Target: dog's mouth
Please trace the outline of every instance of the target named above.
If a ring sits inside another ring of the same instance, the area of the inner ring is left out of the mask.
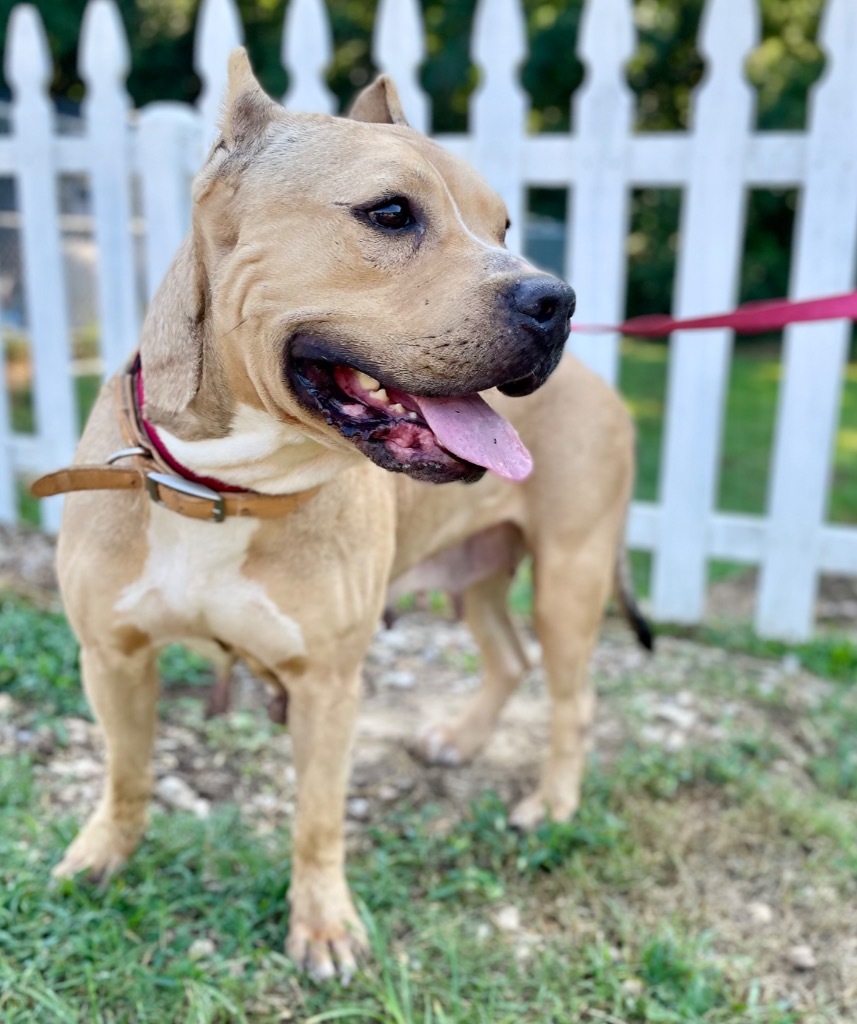
[[[488,470],[509,481],[522,481],[532,469],[532,459],[511,424],[492,409],[478,393],[454,397],[421,397],[386,384],[353,366],[324,359],[293,357],[288,371],[296,394],[305,405],[321,413],[327,421],[371,459],[387,470],[406,472],[415,478],[432,482],[476,481]]]

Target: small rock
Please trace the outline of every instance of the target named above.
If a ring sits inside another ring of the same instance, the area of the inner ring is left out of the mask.
[[[801,664],[799,656],[793,652],[789,652],[782,657],[781,668],[784,675],[789,676],[794,676],[798,675],[801,669]]]
[[[398,799],[400,791],[396,786],[392,786],[388,784],[383,784],[378,791],[378,798],[383,802],[390,803]]]
[[[70,717],[63,720],[63,725],[65,729],[69,744],[74,745],[83,745],[89,742],[91,734],[91,724],[82,718]]]
[[[663,745],[667,734],[663,727],[649,724],[641,726],[639,736],[642,742],[651,745]]]
[[[154,793],[161,802],[174,809],[188,811],[200,818],[207,818],[210,812],[210,805],[208,801],[202,798],[182,779],[177,776],[167,775],[158,780]]]
[[[9,716],[16,710],[16,704],[13,698],[8,693],[0,693],[0,715],[5,716]]]
[[[791,947],[786,954],[786,958],[794,969],[800,971],[810,971],[815,969],[817,965],[817,961],[814,952],[810,946],[806,944],[801,944]]]
[[[645,988],[644,982],[640,978],[632,977],[624,980],[621,984],[621,990],[623,994],[629,998],[634,999],[638,998],[643,995]]]
[[[391,688],[404,690],[411,689],[416,685],[416,676],[414,672],[402,669],[396,669],[384,673],[381,679],[382,684]]]
[[[48,770],[61,776],[76,779],[83,779],[98,778],[103,774],[104,766],[93,758],[83,757],[65,762],[57,759],[48,765]]]
[[[655,717],[668,722],[680,729],[689,729],[696,723],[697,719],[696,713],[688,708],[680,706],[674,703],[665,702],[655,706],[653,710]]]
[[[517,907],[511,905],[502,908],[492,917],[495,925],[498,930],[506,932],[517,932],[520,928],[520,912]]]
[[[487,941],[491,934],[492,930],[490,925],[486,922],[480,922],[477,926],[475,932],[476,940],[481,943]]]
[[[773,921],[774,917],[773,909],[766,903],[759,901],[751,901],[747,907],[747,912],[750,919],[753,924],[761,926],[769,924]]]
[[[676,752],[684,748],[687,743],[687,738],[686,734],[678,730],[674,730],[667,735],[664,741],[665,750],[672,752]]]
[[[347,816],[353,820],[358,821],[365,821],[369,819],[371,808],[370,802],[366,799],[361,797],[355,797],[348,800],[346,810]]]
[[[189,948],[188,953],[189,958],[194,961],[210,957],[216,952],[216,946],[214,941],[208,938],[199,938],[194,941]]]

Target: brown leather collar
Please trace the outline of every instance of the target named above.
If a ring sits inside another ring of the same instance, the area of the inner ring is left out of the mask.
[[[32,483],[30,490],[37,499],[75,491],[96,490],[146,490],[152,501],[180,514],[195,519],[219,522],[230,516],[277,518],[286,516],[311,500],[321,488],[316,487],[295,494],[269,495],[251,491],[219,491],[181,476],[168,466],[153,447],[142,425],[136,398],[135,372],[140,363],[137,356],[114,382],[117,418],[126,446],[110,455],[105,464],[77,464],[42,476]]]

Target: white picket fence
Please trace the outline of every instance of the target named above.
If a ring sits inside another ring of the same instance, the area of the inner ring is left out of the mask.
[[[519,247],[527,187],[569,188],[566,272],[579,294],[579,321],[616,323],[623,318],[630,189],[637,187],[678,187],[684,191],[674,313],[685,316],[726,310],[736,302],[747,190],[753,187],[796,187],[800,193],[791,288],[793,298],[847,291],[854,283],[857,242],[857,2],[827,0],[819,38],[828,64],[811,97],[808,127],[804,132],[754,132],[754,96],[742,73],[746,55],[758,44],[760,16],[755,0],[707,0],[698,44],[709,69],[694,98],[690,131],[636,135],[632,129],[633,99],[623,71],[636,46],[631,0],[586,0],[577,49],[588,74],[573,103],[572,134],[526,134],[527,99],[516,74],[527,50],[521,0],[479,0],[471,50],[483,76],[470,108],[470,133],[440,137],[442,143],[475,164],[507,200],[512,222],[509,245]],[[195,66],[205,86],[196,109],[176,103],[155,103],[135,113],[125,93],[129,51],[114,0],[90,0],[82,28],[79,69],[86,88],[83,134],[57,135],[47,89],[52,69],[41,20],[33,6],[19,5],[11,14],[5,58],[6,76],[14,92],[12,133],[0,136],[0,176],[14,177],[21,216],[24,284],[34,368],[35,435],[10,434],[6,391],[0,387],[0,520],[15,519],[14,478],[62,465],[70,459],[76,437],[74,392],[69,374],[70,342],[57,203],[58,174],[88,174],[92,188],[103,362],[108,373],[135,347],[141,317],[131,220],[135,184],[145,218],[145,283],[151,296],[189,223],[189,181],[214,133],[229,51],[243,38],[234,0],[203,0],[196,32]],[[727,559],[761,567],[755,624],[763,635],[800,639],[811,632],[818,573],[857,574],[857,529],[825,522],[849,324],[838,322],[795,327],[787,332],[767,516],[728,515],[716,511],[717,475],[732,336],[723,329],[672,337],[659,502],[634,504],[629,525],[630,545],[654,553],[652,606],[657,618],[695,623],[703,613],[708,559]],[[335,102],[323,79],[333,49],[323,0],[289,0],[281,54],[292,84],[284,101],[295,109],[333,112]],[[374,62],[394,75],[413,126],[426,128],[430,109],[416,77],[426,49],[418,0],[380,0],[374,39]],[[619,337],[577,335],[570,346],[609,381],[617,376]],[[58,505],[47,504],[43,522],[49,530],[57,526]]]

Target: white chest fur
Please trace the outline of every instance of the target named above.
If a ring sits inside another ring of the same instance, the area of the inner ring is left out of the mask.
[[[219,523],[200,522],[153,505],[147,535],[149,550],[142,574],[122,592],[115,609],[125,619],[148,633],[157,644],[185,640],[215,639],[252,656],[271,670],[306,651],[300,625],[279,610],[260,583],[242,573],[252,536],[259,526],[258,521],[234,517]]]
[[[232,485],[265,493],[284,494],[310,488],[326,482],[362,458],[355,449],[351,450],[329,448],[308,437],[302,429],[276,420],[265,411],[239,403],[227,437],[185,442],[160,428],[161,437],[172,456],[181,464],[199,476],[216,478]]]

